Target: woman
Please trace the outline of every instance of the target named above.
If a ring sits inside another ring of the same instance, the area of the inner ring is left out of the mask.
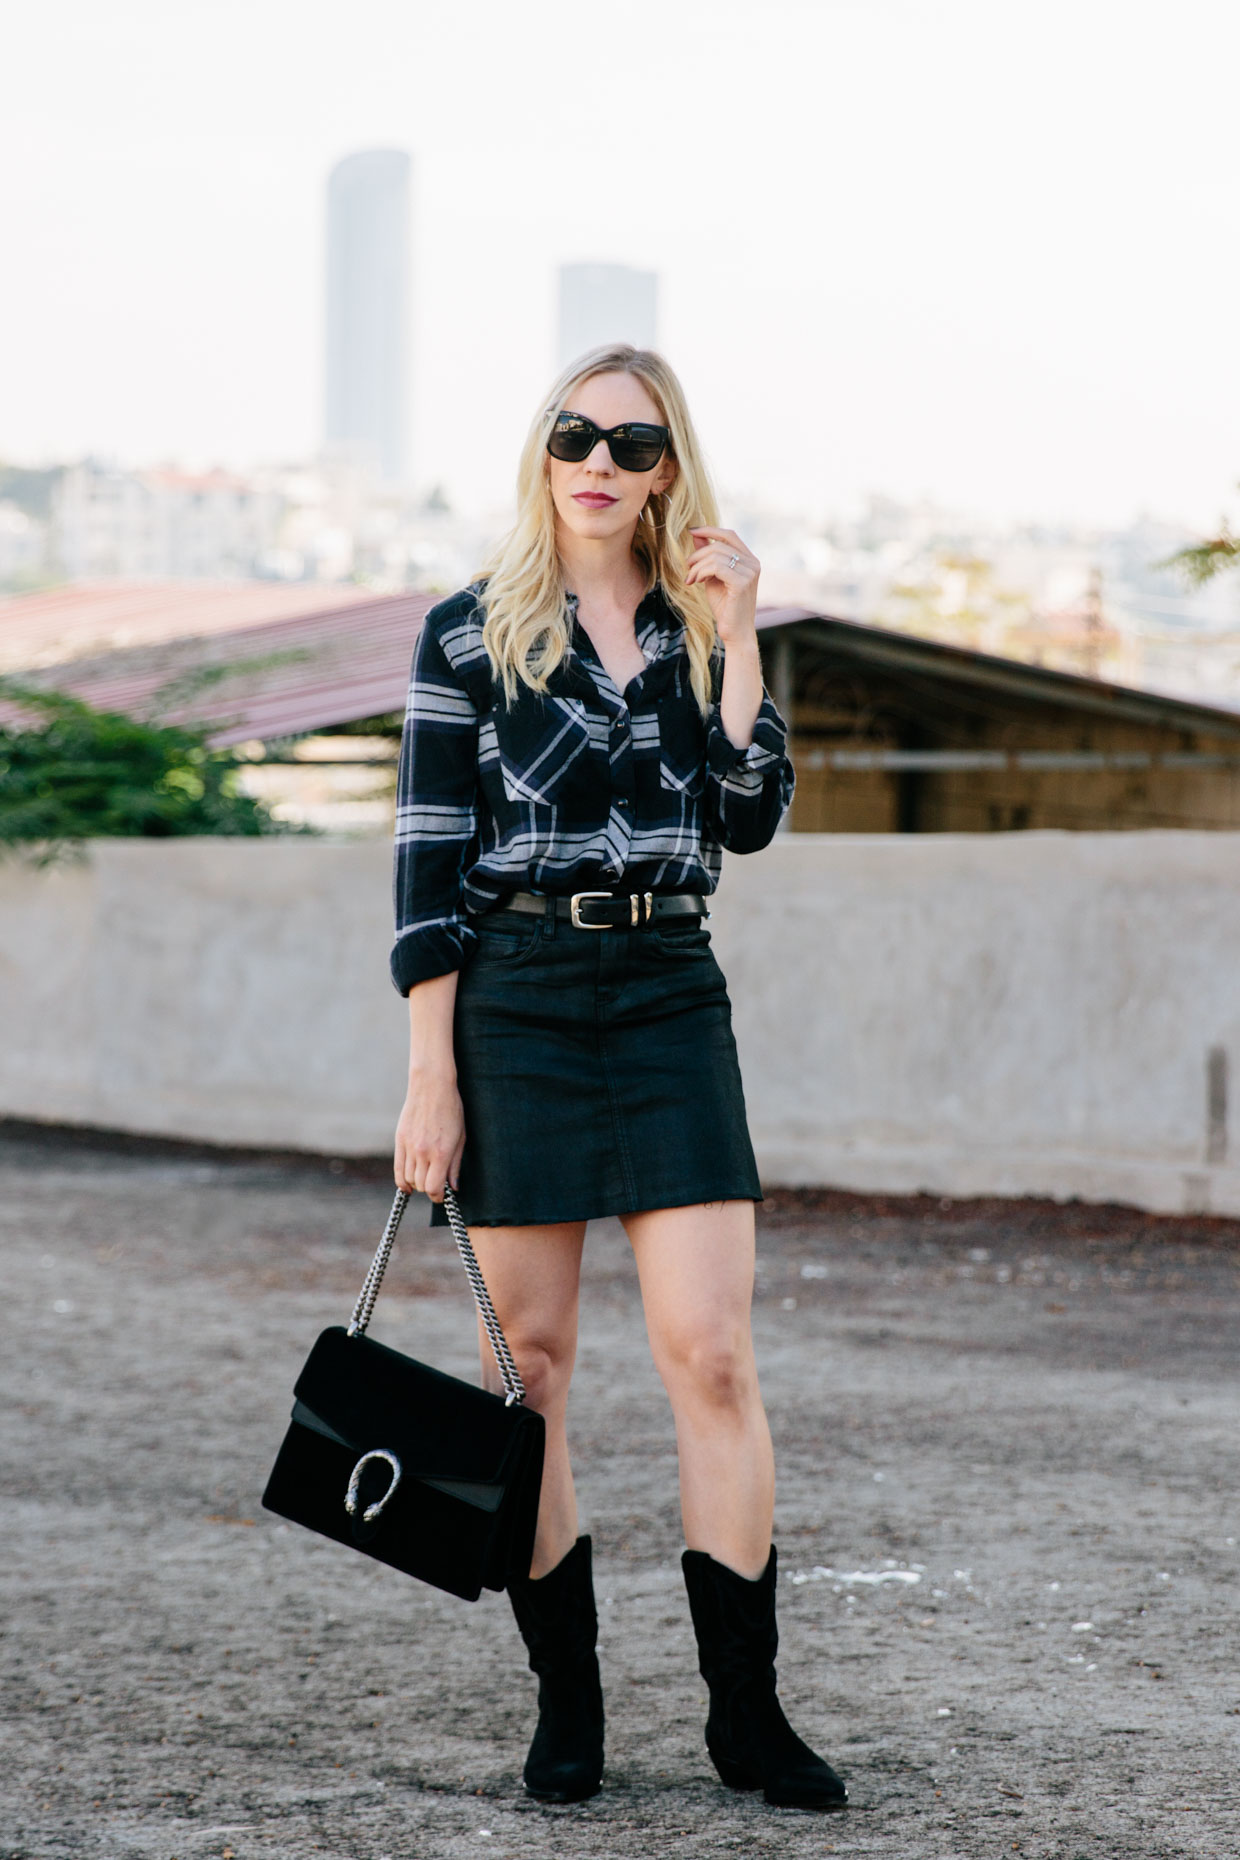
[[[533,426],[520,462],[518,519],[476,584],[428,613],[416,648],[398,786],[394,979],[410,1003],[410,1085],[395,1139],[395,1182],[440,1204],[451,1182],[531,1403],[546,1419],[546,1457],[533,1567],[509,1592],[539,1685],[540,1714],[523,1779],[542,1800],[582,1800],[600,1787],[604,1741],[589,1537],[580,1537],[564,1421],[576,1347],[579,1277],[586,1220],[618,1215],[635,1253],[652,1353],[675,1412],[686,1550],[682,1562],[709,1701],[706,1744],[723,1781],[782,1805],[829,1808],[847,1799],[841,1779],[792,1732],[777,1701],[772,1450],[749,1337],[758,1181],[746,1123],[726,988],[703,925],[725,847],[743,854],[768,845],[792,794],[783,723],[763,688],[755,622],[759,565],[735,533],[722,528],[678,380],[658,355],[621,345],[592,352],[562,375]],[[484,1343],[484,1380],[500,1387]]]

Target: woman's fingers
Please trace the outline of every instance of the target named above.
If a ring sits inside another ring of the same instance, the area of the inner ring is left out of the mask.
[[[759,567],[757,561],[737,538],[735,546],[727,541],[704,544],[690,554],[686,562],[687,571],[709,564],[716,565],[735,573],[745,569],[755,570]]]
[[[445,1184],[450,1181],[455,1188],[455,1173],[459,1163],[460,1150],[452,1155],[440,1151],[431,1153],[419,1161],[420,1189],[432,1202],[442,1202]]]
[[[694,578],[699,579],[706,575],[713,575],[722,578],[730,578],[742,582],[751,577],[756,571],[757,564],[743,557],[733,561],[729,557],[712,553],[695,563],[686,570],[686,581]]]
[[[430,1089],[421,1089],[412,1084],[399,1120],[394,1142],[394,1173],[397,1184],[407,1192],[423,1193],[436,1202],[443,1200],[445,1180],[454,1183],[465,1141],[462,1106],[454,1082],[447,1086],[433,1080]]]
[[[728,586],[743,587],[756,578],[760,568],[755,559],[738,551],[728,550],[726,545],[712,544],[707,549],[695,553],[686,569],[685,580],[687,585],[708,578],[720,579]]]
[[[688,557],[689,562],[712,549],[720,549],[726,557],[734,553],[743,559],[749,557],[750,551],[736,532],[717,528],[695,528],[689,532],[697,540],[695,547]]]
[[[407,1193],[424,1193],[432,1200],[442,1200],[444,1179],[452,1180],[455,1187],[454,1173],[459,1164],[460,1150],[450,1159],[432,1152],[414,1152],[398,1150],[394,1164],[394,1178],[396,1187]]]
[[[458,1187],[460,1166],[465,1146],[465,1137],[463,1133],[449,1164],[448,1179],[454,1190]]]

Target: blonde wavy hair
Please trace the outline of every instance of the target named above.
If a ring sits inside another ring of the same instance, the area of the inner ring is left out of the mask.
[[[711,701],[711,660],[718,641],[713,612],[701,587],[685,583],[686,561],[695,546],[690,527],[719,524],[716,499],[680,383],[668,363],[658,353],[616,343],[592,350],[571,364],[553,384],[525,440],[518,469],[518,512],[515,524],[499,542],[479,573],[485,617],[483,639],[496,679],[502,682],[508,703],[517,695],[518,679],[540,694],[568,650],[571,629],[555,534],[555,511],[546,464],[546,442],[555,420],[584,380],[604,374],[627,373],[639,379],[659,409],[660,422],[668,426],[675,475],[667,492],[652,494],[640,514],[632,549],[645,568],[648,589],[659,581],[669,604],[683,622],[692,690],[704,714]]]

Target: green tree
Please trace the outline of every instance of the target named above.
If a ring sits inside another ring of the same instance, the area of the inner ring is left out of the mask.
[[[0,696],[33,715],[29,724],[0,726],[0,852],[24,847],[38,863],[47,863],[95,837],[128,836],[159,838],[188,835],[263,835],[294,830],[275,820],[262,804],[240,792],[237,775],[242,765],[233,752],[209,747],[206,729],[161,725],[98,709],[74,697],[0,679]]]
[[[1192,585],[1204,585],[1222,571],[1240,564],[1240,538],[1224,519],[1216,536],[1186,547],[1161,562],[1156,566],[1177,568]]]

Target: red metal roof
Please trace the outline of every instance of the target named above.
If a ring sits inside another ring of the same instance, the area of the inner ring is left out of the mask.
[[[190,636],[200,637],[374,601],[375,595],[360,587],[244,581],[114,581],[76,583],[32,594],[0,598],[0,671],[27,670],[64,661],[90,651],[112,650]]]
[[[361,589],[234,584],[226,589],[165,584],[132,589],[70,588],[0,603],[0,633],[6,670],[40,686],[67,691],[99,707],[176,722],[219,723],[210,738],[217,745],[296,734],[403,709],[412,649],[422,617],[437,596],[423,594],[373,595]],[[0,706],[7,721],[18,713]]]

